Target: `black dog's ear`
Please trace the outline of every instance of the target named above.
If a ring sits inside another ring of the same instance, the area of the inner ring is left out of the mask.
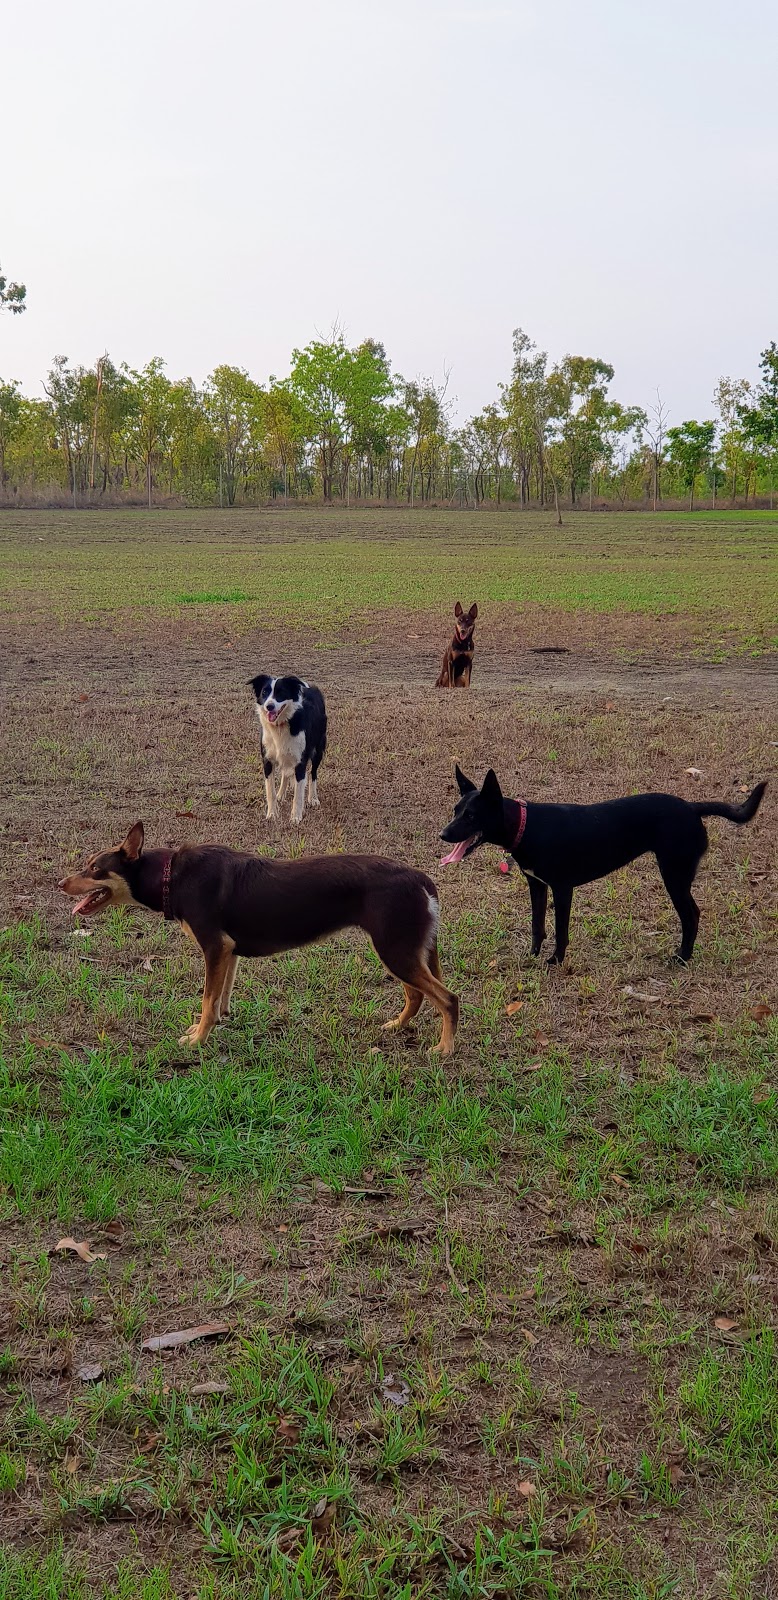
[[[484,780],[481,791],[481,799],[490,805],[502,805],[503,796],[499,782],[493,769],[489,769]]]
[[[259,673],[247,682],[253,689],[256,699],[259,700],[262,691],[266,685],[272,681],[271,675]]]
[[[144,827],[142,821],[138,821],[131,828],[119,848],[119,852],[129,860],[137,860],[142,852],[144,840]]]
[[[455,766],[455,778],[461,795],[476,791],[476,785],[464,775],[457,764]]]
[[[478,608],[477,603],[472,603],[469,613],[469,619],[472,621],[476,621],[478,614]]]
[[[461,602],[457,601],[454,609],[454,613],[457,618],[461,617],[463,614],[463,608]]]

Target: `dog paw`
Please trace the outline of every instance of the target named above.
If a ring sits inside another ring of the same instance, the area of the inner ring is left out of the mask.
[[[397,1018],[388,1021],[382,1024],[382,1031],[389,1031],[396,1030],[400,1027],[399,1019]]]
[[[561,966],[564,959],[564,956],[559,956],[555,950],[547,959],[545,965],[548,967]]]
[[[314,796],[308,799],[308,806],[313,809],[319,808],[320,802],[317,796]]]
[[[199,1024],[194,1024],[181,1036],[178,1042],[180,1046],[195,1045],[200,1042],[200,1033]]]

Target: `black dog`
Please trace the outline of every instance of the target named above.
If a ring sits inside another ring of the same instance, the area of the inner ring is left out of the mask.
[[[278,803],[288,779],[293,789],[291,821],[296,824],[302,821],[306,798],[306,776],[308,806],[318,807],[317,774],[326,749],[327,720],[324,699],[319,689],[292,675],[280,677],[259,674],[249,681],[255,695],[261,731],[261,742],[268,820],[278,816]],[[281,774],[277,792],[274,781],[275,768]]]
[[[567,948],[570,914],[574,888],[608,875],[647,852],[653,852],[669,895],[681,921],[682,939],[676,958],[686,963],[692,956],[701,914],[690,890],[709,840],[701,818],[716,815],[741,825],[755,817],[767,785],[760,782],[740,807],[717,801],[693,803],[668,794],[650,793],[589,805],[544,804],[504,799],[495,774],[490,768],[480,791],[456,766],[456,778],[461,796],[451,822],[440,837],[456,847],[442,858],[443,863],[458,862],[484,842],[510,852],[529,882],[532,912],[532,954],[538,956],[546,933],[545,919],[549,887],[554,899],[556,945],[549,964],[562,962]]]

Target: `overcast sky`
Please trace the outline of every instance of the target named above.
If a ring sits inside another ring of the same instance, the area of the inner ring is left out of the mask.
[[[616,367],[615,396],[647,406],[659,384],[675,421],[710,415],[712,389],[720,373],[755,376],[760,347],[778,335],[778,111],[778,9],[773,0],[323,0],[185,1],[29,0],[3,28],[0,58],[4,130],[0,185],[0,264],[28,285],[28,312],[0,321],[0,378],[16,377],[34,394],[56,352],[90,364],[104,349],[135,366],[160,353],[171,376],[202,378],[219,361],[244,365],[258,380],[287,372],[291,349],[340,321],[350,339],[382,338],[395,368],[406,376],[450,372],[460,417],[487,403],[509,371],[512,328],[521,324],[554,359],[568,352],[606,357]]]

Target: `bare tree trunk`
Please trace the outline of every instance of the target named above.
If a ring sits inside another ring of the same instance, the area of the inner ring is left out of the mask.
[[[563,521],[559,501],[558,486],[556,478],[555,476],[553,480],[554,502],[557,515],[557,525],[562,527]]]
[[[97,382],[93,421],[89,491],[94,491],[95,483],[98,421],[100,400],[103,383],[104,366],[106,357],[105,355],[98,360],[96,367],[96,374]]]

